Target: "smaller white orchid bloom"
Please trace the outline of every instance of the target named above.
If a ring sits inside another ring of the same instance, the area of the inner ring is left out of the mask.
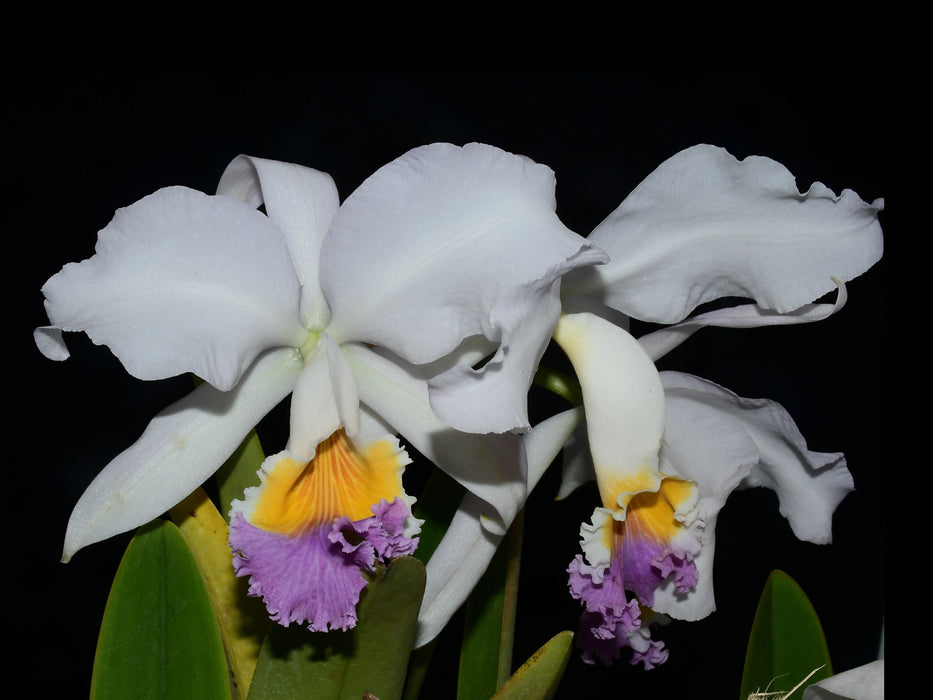
[[[864,665],[836,674],[807,687],[803,694],[803,700],[884,700],[884,659],[880,659]]]
[[[706,381],[678,373],[658,373],[654,362],[703,326],[746,327],[808,322],[826,318],[845,303],[845,283],[870,268],[882,255],[882,236],[878,216],[883,199],[868,205],[849,189],[838,196],[819,182],[799,193],[793,176],[779,163],[759,156],[739,161],[722,149],[701,145],[680,152],[656,168],[588,238],[611,255],[608,265],[569,272],[562,282],[563,312],[553,338],[568,356],[580,381],[586,414],[585,435],[576,435],[565,452],[564,496],[588,478],[596,478],[602,503],[581,530],[582,552],[569,567],[571,594],[585,605],[578,642],[587,661],[613,662],[626,646],[632,650],[632,661],[650,667],[667,659],[663,644],[649,639],[645,614],[663,613],[681,619],[698,619],[713,611],[712,566],[715,518],[730,492],[741,485],[773,487],[797,537],[815,542],[829,542],[831,513],[853,485],[842,455],[810,452],[789,415],[774,402],[744,399]],[[755,303],[689,316],[699,305],[728,297],[750,298]],[[636,340],[627,331],[629,317],[671,326]],[[839,290],[836,304],[813,303],[832,290]]]
[[[562,225],[555,215],[554,174],[547,168],[490,146],[437,144],[415,149],[377,171],[341,204],[330,176],[296,165],[240,156],[229,165],[214,197],[182,187],[165,188],[118,212],[99,237],[94,257],[65,267],[43,286],[50,323],[34,332],[39,349],[52,360],[68,358],[61,331],[85,331],[95,343],[107,345],[135,377],[152,380],[192,371],[207,382],[154,418],[138,441],[109,463],[79,499],[67,528],[63,560],[86,545],[131,529],[163,513],[208,478],[271,408],[292,392],[290,437],[286,450],[267,459],[261,470],[262,484],[234,505],[231,539],[239,569],[279,622],[306,621],[315,629],[352,626],[363,570],[379,559],[410,551],[418,528],[399,478],[408,458],[394,436],[398,433],[467,488],[483,505],[477,521],[491,533],[503,533],[527,495],[526,461],[520,437],[508,431],[527,429],[527,390],[560,311],[559,280],[567,270],[607,260],[603,253]],[[310,594],[308,577],[325,571],[331,573],[328,590]],[[441,406],[451,425],[498,434],[480,435],[454,431],[431,408]],[[467,369],[491,351],[493,357],[479,370]]]

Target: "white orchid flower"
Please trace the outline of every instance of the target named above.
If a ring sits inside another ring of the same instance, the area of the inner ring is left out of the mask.
[[[668,658],[662,644],[647,637],[645,612],[692,620],[708,615],[715,607],[711,577],[715,519],[728,494],[739,486],[766,486],[778,492],[781,510],[799,538],[818,543],[831,541],[830,515],[853,484],[842,455],[810,452],[789,415],[774,402],[743,399],[714,384],[679,373],[658,373],[654,362],[703,326],[749,327],[815,321],[833,314],[845,301],[844,283],[869,269],[882,255],[882,236],[878,216],[883,199],[868,205],[849,189],[838,196],[818,182],[801,194],[791,173],[774,160],[756,156],[739,161],[722,149],[702,144],[674,155],[643,181],[587,238],[612,257],[607,265],[569,272],[562,284],[563,313],[553,337],[570,359],[581,385],[586,421],[565,450],[564,496],[588,478],[596,478],[602,503],[581,531],[583,553],[569,566],[571,594],[585,605],[578,641],[587,661],[613,662],[625,646],[648,668]],[[627,332],[628,318],[673,325],[636,340]],[[729,297],[751,298],[755,303],[690,315],[700,305]],[[837,289],[836,304],[813,302]]]
[[[882,658],[858,667],[841,672],[809,686],[804,690],[802,700],[884,700],[884,659]]]
[[[264,597],[276,620],[308,620],[315,629],[351,626],[356,613],[346,608],[365,569],[376,559],[410,551],[416,527],[399,477],[408,457],[395,438],[396,432],[460,482],[483,506],[477,520],[490,532],[503,533],[527,494],[527,465],[520,436],[508,431],[527,429],[527,389],[560,312],[559,279],[572,268],[606,261],[604,254],[562,225],[555,215],[554,176],[548,168],[490,146],[435,144],[412,150],[376,172],[341,204],[330,176],[301,166],[242,156],[230,163],[214,197],[182,187],[165,188],[120,211],[100,233],[94,257],[67,265],[43,286],[50,325],[35,330],[37,347],[52,360],[68,358],[61,331],[84,331],[95,343],[107,345],[135,378],[154,380],[192,371],[206,382],[155,417],[140,438],[105,467],[79,499],[67,528],[63,560],[87,545],[131,529],[165,512],[209,477],[269,410],[292,392],[290,438],[284,452],[268,457],[261,470],[262,485],[234,504],[231,537],[241,575],[252,575],[252,591]],[[300,571],[311,575],[322,566],[329,571],[350,567],[321,598],[301,592]],[[454,431],[433,412],[434,404],[454,426],[499,434],[477,435]],[[344,562],[321,563],[337,548]],[[480,370],[467,369],[489,353],[493,356]],[[343,534],[355,529],[352,545]]]

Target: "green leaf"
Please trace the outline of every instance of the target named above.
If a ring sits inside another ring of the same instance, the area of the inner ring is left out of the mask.
[[[416,502],[413,516],[423,520],[419,535],[419,544],[414,556],[426,564],[438,546],[447,530],[450,523],[466,492],[464,487],[440,469],[433,468],[424,489]]]
[[[494,696],[494,700],[549,700],[554,697],[561,681],[569,660],[572,648],[573,632],[565,631],[555,636],[530,657],[506,682]]]
[[[423,521],[420,530],[418,547],[413,556],[426,565],[449,528],[450,523],[466,492],[465,488],[444,472],[434,467],[415,505],[413,516]],[[404,700],[418,700],[422,685],[427,675],[437,640],[435,639],[412,652],[403,696]]]
[[[155,521],[139,529],[129,544],[115,576],[104,614],[96,652],[90,695],[91,700],[158,699],[227,699],[231,697],[229,678],[219,628],[202,578],[194,558],[177,528],[170,522]]]
[[[471,593],[466,606],[463,637],[461,649],[458,682],[458,700],[488,700],[511,674],[512,653],[521,549],[523,518],[520,512],[482,577]]]
[[[746,700],[755,693],[781,693],[765,697],[782,700],[815,670],[807,683],[814,683],[833,674],[827,645],[817,614],[805,593],[791,577],[778,569],[770,575],[763,590],[750,635],[741,687],[740,700]]]
[[[215,478],[217,482],[221,516],[229,523],[229,511],[232,500],[237,499],[242,499],[246,488],[259,485],[260,481],[258,474],[259,469],[265,458],[264,452],[257,433],[252,429],[237,449],[226,461],[216,473]]]
[[[261,599],[248,595],[248,580],[235,575],[230,547],[228,543],[229,533],[227,524],[203,489],[199,488],[169,512],[190,548],[204,580],[218,623],[234,682],[234,697],[246,698],[262,642],[270,624],[268,614]]]
[[[417,618],[424,592],[425,580],[424,564],[412,557],[401,557],[376,573],[373,581],[365,588],[358,607],[359,620],[355,629],[345,632],[314,633],[301,626],[284,627],[274,624],[263,645],[250,689],[249,700],[264,700],[268,698],[313,698],[317,700],[361,700],[366,692],[382,700],[397,700],[401,698],[410,654],[417,628]]]

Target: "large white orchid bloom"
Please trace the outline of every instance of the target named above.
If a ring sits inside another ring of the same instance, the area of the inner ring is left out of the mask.
[[[882,256],[882,238],[878,215],[884,200],[868,204],[848,189],[838,196],[819,182],[799,193],[793,176],[778,162],[757,156],[738,161],[724,150],[703,144],[674,155],[649,176],[587,238],[612,256],[608,265],[569,272],[562,285],[563,314],[553,336],[569,357],[581,383],[586,415],[585,436],[576,435],[571,444],[587,444],[588,450],[566,450],[563,495],[595,475],[603,504],[581,531],[583,553],[570,566],[571,593],[586,606],[578,638],[588,662],[597,656],[609,664],[625,646],[648,668],[667,659],[662,643],[650,641],[640,620],[639,605],[683,619],[699,619],[715,609],[711,580],[715,518],[730,492],[738,486],[765,485],[778,491],[782,511],[800,538],[819,543],[830,541],[831,512],[853,485],[841,454],[810,453],[791,418],[774,402],[746,400],[703,380],[676,373],[658,374],[653,362],[704,326],[744,327],[809,322],[834,314],[845,302],[845,283],[870,268]],[[727,297],[751,298],[755,303],[720,309],[688,317],[699,305]],[[636,340],[627,331],[629,317],[671,326]],[[820,296],[838,289],[836,304],[814,303]]]
[[[387,540],[412,535],[414,523],[394,511],[396,498],[409,505],[397,478],[407,459],[392,434],[397,432],[466,487],[482,505],[480,524],[490,532],[502,534],[527,494],[527,464],[520,438],[509,430],[528,428],[526,392],[560,311],[559,280],[571,268],[605,261],[605,255],[563,226],[555,216],[554,177],[549,168],[489,146],[436,144],[411,151],[370,176],[341,206],[330,176],[301,166],[240,156],[229,165],[214,197],[181,187],[165,188],[120,211],[101,233],[93,258],[66,266],[43,286],[50,325],[36,330],[38,348],[52,360],[68,358],[61,331],[85,331],[95,343],[107,345],[135,377],[154,380],[190,371],[207,382],[154,418],[138,441],[109,463],[82,495],[69,521],[63,557],[66,561],[82,547],[133,528],[166,511],[211,475],[261,417],[292,391],[290,442],[263,465],[263,487],[234,508],[234,516],[263,522],[274,534],[308,534],[309,524],[294,523],[287,499],[276,501],[286,480],[302,481],[302,466],[317,458],[334,465],[334,473],[366,474],[378,487],[319,509],[358,520],[357,505],[386,505],[369,513],[384,525],[376,557],[392,549]],[[454,431],[435,415],[432,405],[453,425],[499,434],[477,435]],[[322,601],[308,601],[305,610],[281,610],[281,619],[306,614]],[[291,591],[256,591],[281,596],[289,606]],[[493,357],[478,370],[468,368],[491,352]],[[282,560],[252,563],[273,570]],[[353,621],[326,619],[331,626]]]

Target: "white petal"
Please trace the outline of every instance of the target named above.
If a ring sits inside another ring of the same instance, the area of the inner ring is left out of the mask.
[[[268,215],[282,230],[301,285],[301,320],[305,327],[320,330],[327,326],[329,310],[319,284],[320,248],[332,220],[339,206],[339,196],[333,179],[326,173],[295,164],[240,155],[233,160],[222,175],[217,193],[236,198],[254,207],[264,204]]]
[[[469,492],[463,499],[446,533],[428,563],[426,588],[419,617],[419,628],[415,646],[422,646],[436,637],[470,594],[488,566],[502,539],[503,534],[493,534],[481,524],[485,503]],[[533,488],[557,455],[582,416],[579,409],[573,409],[552,417],[538,425],[523,437],[529,468],[529,491]]]
[[[492,358],[478,369],[464,362],[429,381],[431,405],[440,418],[456,429],[479,433],[505,432],[512,429],[524,430],[530,427],[527,406],[527,395],[539,362],[547,346],[560,313],[559,272],[555,270],[544,279],[514,288],[505,293],[492,310],[487,335],[501,339],[501,345]]]
[[[590,448],[604,505],[609,508],[624,507],[628,502],[616,502],[623,494],[657,489],[660,479],[658,472],[658,453],[664,428],[664,394],[656,368],[634,338],[625,330],[591,313],[562,314],[553,337],[570,359],[582,387]]]
[[[767,486],[777,492],[782,513],[789,521],[798,538],[817,543],[827,543],[831,537],[831,516],[839,502],[853,487],[842,454],[812,453],[787,412],[772,401],[745,399],[707,380],[677,372],[661,372],[667,407],[667,423],[660,458],[662,472],[697,482],[699,495],[698,512],[704,523],[702,551],[695,559],[698,575],[697,587],[688,596],[678,596],[668,581],[656,591],[653,608],[678,619],[698,620],[715,610],[713,580],[716,520],[721,509],[734,489],[752,486]]]
[[[754,441],[732,416],[697,402],[693,397],[673,390],[666,394],[666,424],[664,441],[660,453],[660,468],[663,473],[693,480],[698,484],[698,515],[704,523],[701,550],[694,560],[697,568],[698,580],[695,589],[685,596],[678,595],[672,581],[666,581],[655,593],[653,608],[680,620],[696,620],[704,618],[716,609],[713,580],[716,525],[718,515],[729,495],[750,472],[759,460],[759,451]],[[661,378],[670,380],[673,373],[663,372]]]
[[[283,349],[262,356],[233,391],[220,392],[208,384],[202,385],[155,417],[138,440],[108,464],[92,482],[79,500],[71,516],[66,533],[63,560],[67,560],[83,547],[137,527],[160,515],[186,497],[222,464],[259,420],[291,391],[302,365],[298,351]]]
[[[435,638],[468,597],[486,569],[502,540],[504,533],[492,533],[480,523],[486,504],[474,495],[468,493],[461,503],[440,543],[428,562],[425,592],[419,617],[419,626],[415,647],[423,646]]]
[[[562,480],[556,500],[560,500],[565,498],[582,485],[596,479],[592,458],[589,451],[587,428],[585,422],[579,425],[568,439],[563,451]]]
[[[261,352],[271,348],[299,344],[306,334],[298,320],[298,282],[280,231],[267,217],[231,198],[209,195],[175,186],[161,190],[117,212],[112,222],[100,232],[95,255],[80,263],[70,263],[44,284],[45,304],[52,326],[68,331],[85,331],[95,343],[108,345],[131,374],[141,379],[161,379],[190,371],[222,390],[230,389]]]
[[[792,174],[776,161],[755,156],[739,161],[722,149],[702,144],[682,151],[663,163],[637,187],[613,213],[590,234],[589,239],[612,256],[611,264],[577,273],[580,277],[567,281],[574,293],[593,292],[610,306],[638,319],[671,324],[684,319],[695,306],[724,296],[753,298],[760,306],[785,313],[817,299],[835,288],[834,278],[844,283],[863,273],[881,257],[883,245],[878,213],[883,207],[883,199],[868,205],[849,189],[837,196],[819,182],[801,195]]]
[[[840,285],[835,304],[807,304],[789,313],[780,313],[764,309],[756,305],[744,305],[720,309],[697,315],[685,321],[639,337],[639,342],[651,358],[656,361],[675,348],[699,329],[709,326],[735,328],[748,328],[775,325],[791,325],[823,320],[842,309],[847,299],[846,286]]]
[[[803,700],[884,700],[884,659],[880,659],[859,667],[833,675],[806,688],[803,695]]]
[[[437,418],[430,407],[427,384],[402,366],[401,362],[394,362],[359,344],[342,346],[359,382],[360,400],[376,412],[422,454],[484,502],[483,526],[502,535],[527,495],[527,464],[520,437],[514,434],[480,435],[455,431]]]
[[[472,143],[461,148],[448,144],[435,144],[415,149],[377,171],[345,200],[323,245],[321,283],[334,315],[329,330],[339,342],[360,341],[386,347],[414,364],[431,362],[454,350],[464,338],[480,334],[498,343],[500,330],[490,319],[498,302],[511,288],[543,279],[555,265],[568,263],[572,267],[605,261],[605,256],[560,223],[555,213],[554,174],[549,168],[490,146]]]
[[[345,358],[327,334],[321,337],[312,357],[306,359],[306,366],[298,378],[292,397],[290,417],[290,433],[287,450],[310,460],[314,455],[318,444],[343,426],[351,435],[359,430],[359,397],[356,379]]]
[[[788,519],[794,533],[799,539],[821,544],[830,543],[832,535],[832,515],[837,505],[854,487],[842,453],[823,453],[810,451],[792,418],[782,406],[770,400],[743,398],[707,380],[678,372],[663,372],[662,377],[669,405],[678,400],[688,401],[690,411],[715,411],[735,422],[733,431],[744,431],[754,443],[759,453],[758,462],[742,481],[741,487],[765,486],[777,492],[781,514]],[[703,481],[710,481],[710,473],[700,470],[700,463],[691,461],[680,468],[690,470],[682,476],[698,480],[701,486],[701,499],[704,495]],[[717,435],[709,434],[706,439],[719,439]],[[703,438],[698,434],[693,437],[698,440]]]
[[[40,327],[34,330],[34,339],[39,350],[46,358],[57,361],[63,361],[69,358],[70,354],[64,341],[63,335],[60,329],[49,327]]]

